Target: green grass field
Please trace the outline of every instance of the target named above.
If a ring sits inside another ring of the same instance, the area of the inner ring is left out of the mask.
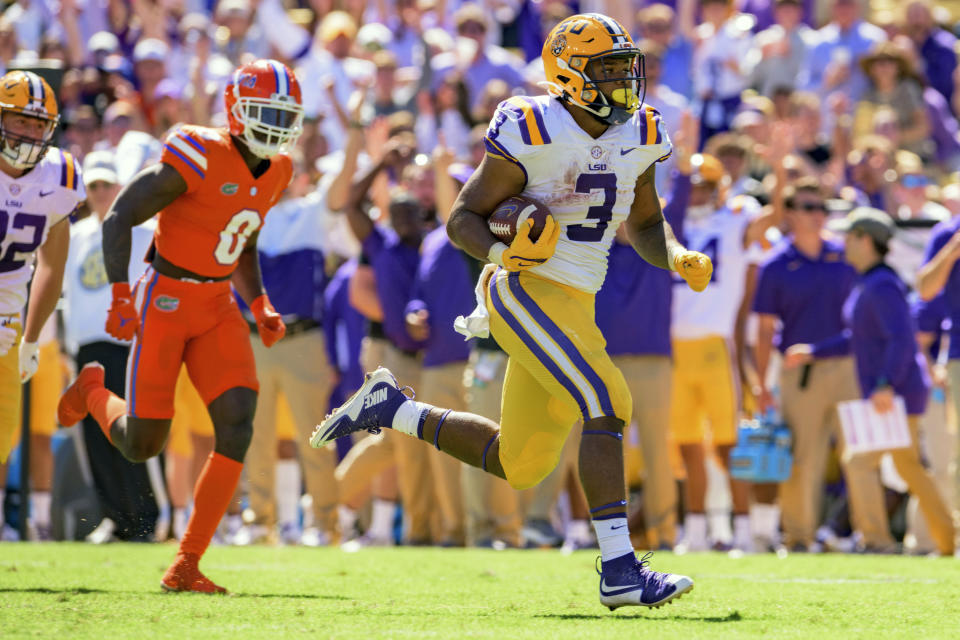
[[[162,593],[158,582],[175,551],[171,545],[102,545],[62,544],[0,544],[0,637],[5,639],[160,638],[366,638],[389,637],[434,638],[666,638],[763,637],[778,638],[960,638],[960,566],[956,559],[821,555],[793,555],[783,560],[771,555],[733,559],[721,554],[654,555],[654,567],[685,573],[696,579],[696,589],[673,604],[657,610],[620,608],[614,614],[598,604],[593,551],[564,556],[555,551],[508,551],[417,549],[374,549],[348,555],[337,549],[281,548],[211,548],[202,566],[211,577],[234,592],[229,597]]]

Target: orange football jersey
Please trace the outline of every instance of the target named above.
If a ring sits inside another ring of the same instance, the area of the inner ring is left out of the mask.
[[[154,241],[157,252],[171,263],[179,267],[207,277],[223,277],[231,274],[250,236],[261,227],[266,213],[278,200],[292,179],[292,163],[290,157],[282,154],[272,157],[270,168],[258,178],[254,178],[226,129],[182,125],[170,133],[165,142],[161,161],[177,170],[187,183],[187,191],[160,212]]]

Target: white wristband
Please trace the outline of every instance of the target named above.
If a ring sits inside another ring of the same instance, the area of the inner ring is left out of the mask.
[[[503,253],[509,248],[505,243],[497,242],[490,247],[487,258],[489,262],[493,263],[501,267],[505,267],[502,258]]]

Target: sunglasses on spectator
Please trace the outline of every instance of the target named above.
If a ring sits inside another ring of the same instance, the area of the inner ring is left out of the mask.
[[[805,203],[793,203],[788,205],[788,208],[806,213],[826,213],[826,208],[824,203],[807,202]]]
[[[664,32],[672,30],[672,26],[669,22],[656,21],[654,22],[650,22],[645,24],[643,29],[653,32]]]
[[[462,34],[482,34],[486,33],[486,26],[480,23],[472,21],[468,21],[461,25],[458,30]]]
[[[927,186],[931,183],[927,176],[923,175],[911,174],[913,175],[906,175],[902,176],[901,181],[902,186],[906,188],[923,187]]]

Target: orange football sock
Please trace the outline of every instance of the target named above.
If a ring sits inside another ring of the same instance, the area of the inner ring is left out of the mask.
[[[127,414],[127,406],[124,400],[104,387],[98,387],[87,394],[86,401],[89,412],[97,422],[107,439],[112,443],[111,433],[111,425],[120,417]]]
[[[208,546],[223,515],[226,511],[239,481],[243,464],[214,452],[208,458],[197,481],[195,489],[193,510],[179,548],[179,553],[193,553],[201,556]]]

